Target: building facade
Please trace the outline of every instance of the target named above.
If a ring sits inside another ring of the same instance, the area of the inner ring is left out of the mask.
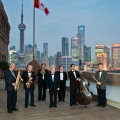
[[[69,71],[71,69],[70,65],[72,64],[72,57],[70,56],[62,56],[62,66],[63,66],[65,71]]]
[[[8,54],[9,58],[8,56],[8,62],[11,63],[12,62],[16,64],[17,66],[18,64],[18,57],[16,49],[15,51],[15,46],[11,46],[13,47],[10,47],[9,52],[9,56]]]
[[[113,44],[112,51],[112,68],[116,69],[120,69],[120,43],[115,43],[117,44]]]
[[[85,26],[83,25],[79,26],[78,27],[78,34],[77,35],[79,43],[79,55],[82,62],[83,64],[84,62],[84,52],[85,38]]]
[[[88,46],[84,45],[84,62],[91,62],[91,47],[86,47]]]
[[[61,52],[57,52],[56,57],[56,69],[59,70],[59,66],[62,65],[62,56]]]
[[[79,44],[78,37],[72,37],[71,40],[71,49],[72,63],[76,64],[74,65],[79,65],[79,58],[80,60],[79,51]]]
[[[10,41],[9,40],[10,29],[10,25],[8,19],[8,17],[5,11],[4,6],[1,0],[0,1],[0,61],[8,61],[8,46]]]
[[[55,57],[51,56],[49,58],[49,67],[55,66],[54,65],[54,58]]]
[[[69,39],[65,37],[62,37],[62,56],[69,56]]]

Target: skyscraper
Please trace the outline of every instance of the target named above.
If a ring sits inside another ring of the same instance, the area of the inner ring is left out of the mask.
[[[120,69],[120,43],[115,43],[117,44],[113,44],[112,51],[112,68],[116,69]]]
[[[59,66],[62,65],[61,57],[62,58],[61,52],[57,52],[56,59],[56,69],[59,70]]]
[[[84,62],[91,62],[91,47],[86,47],[88,46],[84,45]]]
[[[78,27],[78,32],[77,36],[79,41],[79,52],[80,50],[79,54],[80,58],[83,64],[84,60],[84,52],[85,38],[85,26],[83,25],[79,26]]]
[[[55,57],[51,56],[49,58],[49,67],[52,67],[54,64],[54,58]]]
[[[8,57],[9,55],[8,59],[9,57],[8,62],[11,63],[12,62],[16,64],[17,66],[18,62],[18,57],[16,49],[15,51],[15,46],[11,46],[13,47],[10,47],[9,52],[9,54]]]
[[[19,66],[20,64],[19,68],[20,66],[24,68],[25,66],[24,58],[27,56],[24,54],[24,31],[26,28],[26,26],[23,22],[23,16],[24,18],[23,11],[23,0],[22,0],[22,4],[21,17],[21,22],[18,26],[18,28],[20,31],[20,49],[18,54],[19,62]]]
[[[110,47],[109,46],[105,46],[104,48],[105,52],[107,55],[107,67],[111,66],[110,65]]]
[[[72,37],[71,40],[71,51],[72,61],[75,65],[79,65],[79,58],[80,60],[79,53],[79,44],[78,37]]]
[[[69,39],[65,37],[62,37],[62,56],[69,56]]]
[[[47,55],[48,57],[48,43],[43,43],[43,52],[44,56]]]
[[[99,63],[101,62],[101,64],[102,62],[105,70],[107,69],[107,53],[105,51],[105,46],[102,44],[96,44],[95,50],[96,62]]]

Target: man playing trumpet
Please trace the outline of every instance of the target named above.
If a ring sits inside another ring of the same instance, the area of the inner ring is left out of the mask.
[[[96,81],[97,86],[97,90],[98,100],[98,104],[95,106],[102,106],[104,109],[106,105],[106,89],[107,75],[107,71],[103,70],[103,64],[101,63],[98,64],[98,69],[100,69],[96,72],[95,77],[95,78],[97,82]]]
[[[38,70],[38,72],[37,76],[39,77],[38,80],[38,101],[42,101],[41,100],[45,101],[46,97],[46,86],[48,74],[50,72],[46,69],[46,65],[47,64],[43,63],[42,62],[41,69]]]
[[[27,68],[28,69],[24,72],[23,73],[22,77],[24,81],[25,96],[25,108],[27,108],[29,104],[29,95],[30,93],[30,98],[31,98],[30,102],[30,106],[31,106],[35,107],[36,105],[34,103],[34,88],[35,90],[34,80],[36,80],[36,77],[34,71],[33,73],[33,69],[32,65],[28,65]]]

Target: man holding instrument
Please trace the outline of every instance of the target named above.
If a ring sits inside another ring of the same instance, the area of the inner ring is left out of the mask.
[[[107,75],[107,71],[103,70],[103,65],[104,64],[100,63],[98,65],[98,69],[100,69],[96,72],[95,77],[97,81],[96,82],[97,86],[96,84],[97,90],[98,100],[98,104],[95,106],[102,106],[104,109],[106,105],[106,89]]]

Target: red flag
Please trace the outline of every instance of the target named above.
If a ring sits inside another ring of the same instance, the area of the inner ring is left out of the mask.
[[[40,0],[34,0],[34,7],[36,8],[40,8]]]
[[[46,14],[47,15],[50,13],[47,7],[45,7],[45,5],[41,2],[39,1],[41,0],[34,0],[34,6],[35,8],[39,8],[43,10]]]
[[[49,13],[49,11],[47,7],[44,9],[44,11],[46,14],[47,16]]]

